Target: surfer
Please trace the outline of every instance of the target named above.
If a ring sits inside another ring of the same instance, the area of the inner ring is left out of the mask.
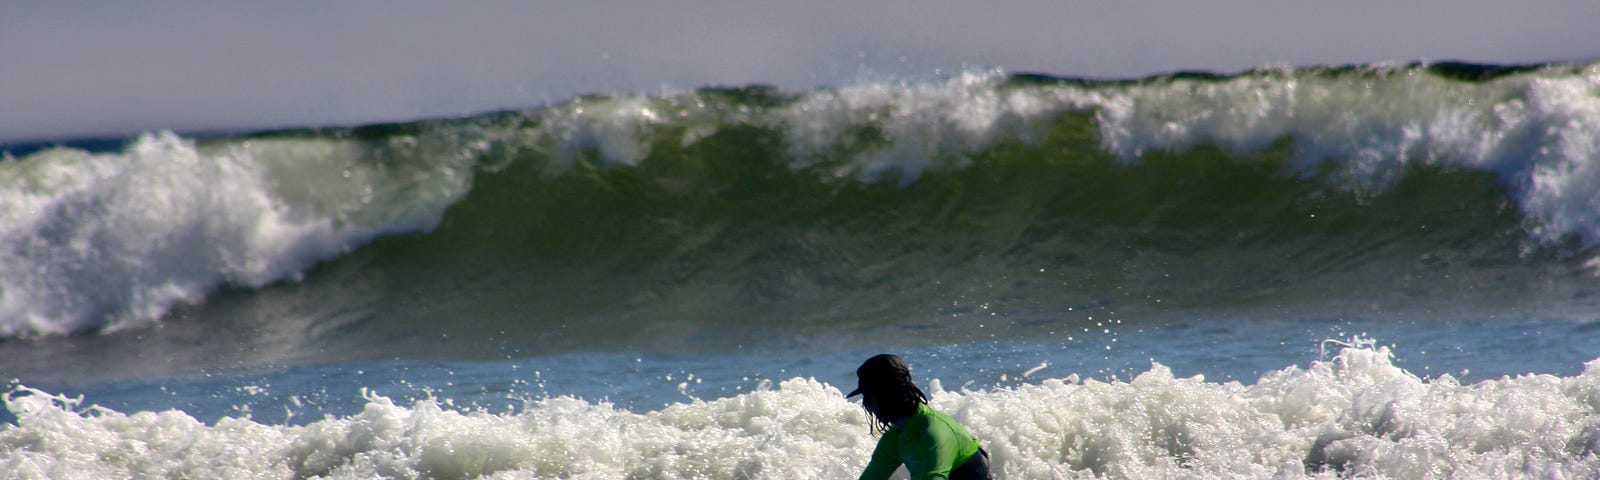
[[[873,433],[880,436],[870,461],[859,478],[872,480],[887,479],[901,464],[905,465],[912,479],[989,480],[990,476],[987,453],[964,427],[947,415],[927,406],[928,396],[913,383],[910,369],[899,357],[889,354],[881,354],[869,358],[857,369],[858,387],[846,396],[862,395],[862,404],[871,417]]]

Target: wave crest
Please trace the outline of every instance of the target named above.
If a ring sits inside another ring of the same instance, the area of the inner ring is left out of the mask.
[[[1129,81],[1097,81],[976,71],[933,82],[871,83],[794,94],[763,87],[713,88],[676,94],[592,96],[545,108],[451,120],[261,133],[194,142],[171,134],[146,135],[117,153],[55,148],[0,162],[0,337],[116,329],[161,317],[178,304],[199,302],[224,284],[252,289],[301,274],[387,234],[431,231],[442,224],[452,233],[427,247],[462,248],[472,235],[502,235],[474,242],[532,241],[546,258],[576,246],[615,248],[605,256],[655,263],[667,251],[690,264],[653,263],[680,275],[719,255],[702,249],[741,240],[768,242],[766,251],[783,250],[798,230],[824,236],[787,260],[850,257],[848,242],[885,246],[889,240],[849,226],[866,218],[890,222],[890,233],[963,255],[1021,255],[1031,263],[1054,265],[1093,252],[1059,247],[1061,235],[1090,233],[1094,223],[1126,227],[1129,236],[1099,240],[1184,247],[1191,254],[1219,245],[1225,233],[1280,242],[1294,229],[1374,232],[1363,241],[1413,237],[1399,225],[1416,220],[1400,205],[1410,200],[1442,214],[1451,237],[1404,254],[1462,256],[1465,262],[1512,264],[1591,250],[1600,230],[1600,65],[1568,65],[1473,69],[1466,66],[1380,65],[1348,68],[1268,69],[1233,75],[1169,75]],[[935,264],[897,265],[869,254],[860,259],[886,273]],[[1453,240],[1485,235],[1493,240],[1489,252]],[[823,274],[815,282],[850,285],[853,274]],[[730,273],[744,279],[771,265],[757,262]],[[1526,236],[1522,252],[1505,253],[1507,236]],[[1251,204],[1233,203],[1243,191],[1263,194]],[[1321,214],[1344,223],[1290,221]],[[1337,256],[1334,245],[1322,245],[1311,256]],[[652,244],[643,231],[664,233]],[[736,249],[720,257],[757,254]]]

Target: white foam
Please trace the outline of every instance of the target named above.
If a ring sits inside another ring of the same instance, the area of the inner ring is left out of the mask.
[[[1410,164],[1451,166],[1496,173],[1513,192],[1522,211],[1536,221],[1536,235],[1549,240],[1572,234],[1593,241],[1600,235],[1600,117],[1600,66],[1589,66],[1582,75],[1563,70],[1507,76],[1478,84],[1444,79],[1413,67],[1377,67],[1365,73],[1307,77],[1284,71],[1236,77],[1225,81],[1178,80],[1104,91],[1099,116],[1106,148],[1132,162],[1152,150],[1180,151],[1205,142],[1242,152],[1258,151],[1282,138],[1295,138],[1295,161],[1308,173],[1326,161],[1335,165],[1346,188],[1382,189]]]
[[[1342,474],[1371,478],[1594,478],[1600,474],[1600,358],[1575,377],[1531,375],[1463,385],[1451,377],[1421,378],[1394,366],[1389,351],[1368,342],[1344,349],[1331,359],[1269,373],[1252,385],[1175,377],[1159,363],[1130,381],[1054,379],[1012,388],[953,392],[930,382],[934,406],[966,424],[992,453],[997,478],[1336,478]],[[522,412],[493,413],[451,409],[446,401],[423,400],[406,407],[370,393],[362,412],[299,426],[263,425],[244,418],[227,418],[208,426],[178,411],[122,413],[82,406],[78,401],[19,386],[5,398],[19,424],[0,427],[0,478],[240,478],[249,477],[392,478],[849,478],[864,466],[874,442],[860,407],[844,399],[837,388],[800,377],[729,398],[675,404],[655,412],[637,413],[567,397],[531,401]]]
[[[854,152],[849,162],[833,168],[833,175],[874,181],[891,174],[903,179],[915,179],[926,171],[964,168],[972,163],[969,155],[1005,138],[1027,141],[1054,115],[1070,108],[1085,108],[1089,103],[1036,89],[999,89],[1000,82],[1006,77],[998,70],[964,72],[941,83],[874,83],[812,93],[777,113],[773,124],[784,128],[790,154],[800,167],[820,163],[841,152]],[[852,130],[866,126],[874,127],[882,145],[861,144]]]
[[[872,181],[891,171],[911,180],[927,171],[970,165],[970,155],[1006,138],[1027,142],[1040,139],[1040,129],[1062,112],[1093,111],[1099,124],[1103,149],[1133,164],[1152,151],[1182,151],[1206,143],[1241,153],[1257,152],[1284,139],[1295,139],[1292,162],[1305,174],[1333,169],[1337,188],[1380,190],[1391,184],[1408,165],[1419,163],[1493,172],[1511,189],[1521,210],[1534,220],[1534,234],[1548,241],[1572,234],[1591,241],[1600,240],[1600,108],[1600,64],[1576,74],[1560,68],[1475,83],[1445,79],[1411,66],[1375,66],[1364,72],[1321,76],[1298,70],[1265,71],[1223,80],[1182,79],[1090,88],[1075,86],[1005,87],[999,72],[970,72],[941,83],[913,84],[883,83],[812,93],[779,113],[773,124],[785,127],[792,160],[803,166],[839,152],[855,152],[850,162],[835,168],[837,175]],[[850,129],[876,125],[884,145],[858,145]]]
[[[593,101],[578,100],[546,114],[547,123],[541,129],[541,133],[554,137],[558,148],[558,158],[564,163],[559,167],[568,167],[575,158],[587,151],[599,152],[601,164],[637,166],[651,151],[648,141],[648,126],[661,120],[649,98],[638,96],[621,96],[615,98]]]
[[[259,140],[204,148],[171,133],[142,136],[122,153],[94,154],[72,149],[53,149],[0,165],[0,273],[0,337],[120,328],[158,318],[176,304],[198,302],[223,283],[254,287],[295,276],[314,263],[342,253],[381,233],[432,228],[446,207],[469,188],[471,170],[429,144],[377,149],[350,141],[330,139]],[[427,165],[410,165],[398,158],[373,158],[378,151],[390,156],[406,154],[432,159]]]
[[[1551,241],[1567,234],[1600,241],[1600,94],[1600,64],[1576,74],[1561,67],[1474,83],[1445,79],[1412,66],[1380,66],[1341,75],[1318,75],[1299,70],[1264,71],[1223,80],[1180,79],[1088,88],[1075,85],[1006,88],[999,72],[969,72],[938,84],[871,84],[814,93],[779,113],[795,161],[804,165],[838,152],[856,152],[851,162],[838,168],[839,175],[871,180],[891,171],[912,179],[926,171],[965,167],[971,156],[1005,138],[1027,142],[1040,139],[1040,129],[1062,112],[1093,111],[1099,124],[1103,149],[1133,164],[1152,151],[1181,151],[1207,143],[1242,153],[1257,152],[1284,139],[1295,139],[1292,162],[1304,173],[1319,172],[1331,164],[1340,188],[1381,191],[1411,164],[1448,166],[1496,173],[1513,192],[1521,210],[1535,220],[1535,235]],[[854,145],[850,128],[877,126],[886,145]]]
[[[1477,82],[1446,79],[1417,66],[1375,65],[1360,71],[1325,73],[1291,69],[1265,70],[1220,80],[1179,78],[1117,85],[1007,85],[1007,76],[998,70],[974,70],[934,82],[874,82],[810,92],[772,111],[707,109],[693,94],[665,95],[653,101],[636,95],[582,102],[549,111],[544,129],[567,159],[576,151],[598,150],[605,163],[635,165],[650,153],[651,126],[665,121],[684,122],[690,127],[684,143],[694,143],[724,125],[747,124],[782,130],[794,169],[822,166],[832,176],[872,182],[889,177],[910,182],[926,172],[965,168],[975,154],[1004,140],[1036,142],[1061,112],[1092,112],[1100,125],[1101,148],[1132,164],[1155,151],[1183,151],[1203,143],[1242,153],[1258,152],[1285,139],[1294,139],[1291,162],[1303,173],[1335,172],[1334,187],[1381,192],[1410,165],[1432,165],[1494,172],[1511,189],[1521,210],[1534,220],[1534,234],[1545,241],[1572,234],[1594,242],[1600,236],[1600,110],[1600,64],[1576,73],[1564,66]]]

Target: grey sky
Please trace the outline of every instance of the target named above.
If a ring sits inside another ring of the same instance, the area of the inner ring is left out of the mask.
[[[1600,2],[1592,0],[1505,1],[1459,0],[1087,0],[964,2],[946,0],[820,1],[411,2],[407,1],[137,2],[61,2],[18,0],[0,3],[0,140],[169,129],[188,130],[355,123],[460,114],[560,101],[574,94],[610,91],[655,91],[711,84],[772,83],[792,89],[846,83],[860,78],[914,76],[973,65],[1074,76],[1129,77],[1180,69],[1234,71],[1264,64],[1330,64],[1433,60],[1517,63],[1600,60]]]

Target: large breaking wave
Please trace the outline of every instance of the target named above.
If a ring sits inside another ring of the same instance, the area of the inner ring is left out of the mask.
[[[1544,316],[1589,311],[1591,246],[1600,238],[1600,65],[1497,67],[1445,64],[1258,70],[1235,75],[1177,74],[1127,81],[1093,81],[977,70],[935,81],[871,83],[799,93],[756,87],[710,88],[676,94],[588,96],[547,107],[458,119],[194,138],[165,133],[144,135],[118,149],[16,147],[0,166],[0,337],[121,329],[158,319],[230,286],[246,292],[294,278],[337,293],[322,309],[374,308],[367,316],[472,311],[476,318],[516,315],[708,318],[778,310],[792,324],[919,317],[971,296],[1041,307],[1150,301],[1190,308],[1303,305],[1309,310],[1461,302],[1540,309]]]

